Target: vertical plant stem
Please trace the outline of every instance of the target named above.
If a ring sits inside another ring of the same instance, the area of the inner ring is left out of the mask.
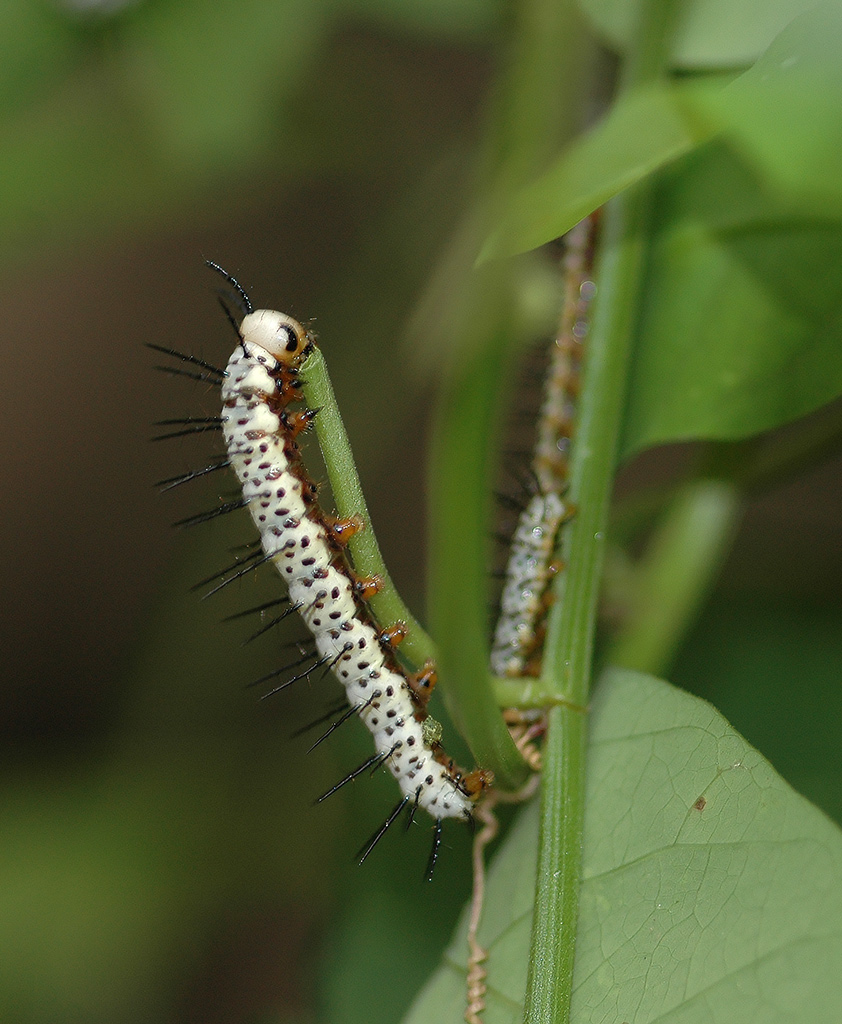
[[[559,579],[557,599],[549,617],[542,681],[547,691],[570,703],[557,705],[549,711],[544,757],[536,895],[524,1018],[527,1024],[564,1024],[570,1017],[584,815],[586,716],[570,705],[586,706],[589,696],[597,604],[605,547],[605,537],[624,405],[630,352],[644,270],[650,211],[650,191],[646,182],[611,201],[605,209],[600,257],[595,276],[599,288],[588,346],[580,406],[580,416],[571,463],[571,496],[579,511],[565,538],[566,571]],[[637,36],[624,69],[623,89],[660,74],[670,11],[668,0],[651,0],[643,5]]]
[[[613,200],[606,209],[602,238],[603,253],[597,275],[600,291],[588,345],[588,357],[580,405],[580,419],[571,466],[571,493],[579,511],[567,534],[567,569],[559,581],[561,592],[550,614],[542,680],[545,689],[568,702],[549,711],[545,746],[537,888],[525,1017],[528,1024],[552,1024],[569,1021],[584,812],[586,722],[584,714],[568,705],[588,705],[596,608],[605,548],[605,536],[624,399],[633,317],[643,266],[643,225],[648,205],[642,188]]]
[[[472,345],[467,356],[454,366],[440,397],[431,452],[431,535],[437,539],[430,552],[431,591],[436,595],[430,610],[431,628],[440,641],[441,662],[447,674],[446,702],[450,713],[480,766],[494,770],[497,784],[506,789],[518,789],[529,772],[506,727],[488,682],[487,613],[484,603],[469,600],[467,595],[484,593],[487,572],[490,499],[491,454],[498,427],[495,418],[498,393],[506,378],[505,371],[508,364],[506,332],[498,328],[489,339],[488,326],[500,323],[509,305],[509,291],[498,267],[481,270],[472,284],[477,291],[482,288],[487,301],[476,306],[488,319],[478,316],[465,329],[480,332],[487,348]]]
[[[431,348],[430,339],[435,340],[439,369],[447,377],[436,411],[430,478],[430,629],[438,644],[447,707],[480,765],[495,772],[495,784],[506,791],[521,788],[529,771],[509,734],[489,683],[488,616],[486,600],[491,524],[490,494],[499,447],[500,410],[512,380],[511,361],[519,330],[511,263],[503,261],[477,268],[471,266],[490,222],[511,191],[540,170],[570,130],[581,85],[580,64],[588,54],[580,13],[574,0],[522,0],[510,8],[507,60],[494,92],[478,170],[475,202],[456,235],[457,241],[441,268],[423,316],[419,344]]]

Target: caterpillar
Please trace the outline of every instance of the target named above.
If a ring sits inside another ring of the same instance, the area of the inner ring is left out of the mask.
[[[560,567],[553,557],[559,529],[576,511],[564,498],[568,473],[567,455],[574,429],[581,357],[581,343],[586,333],[588,308],[596,290],[589,276],[595,237],[596,213],[575,226],[564,238],[563,276],[564,292],[560,320],[549,362],[531,464],[531,494],[520,513],[511,542],[489,661],[493,675],[516,677],[540,674],[542,634],[551,577]],[[473,855],[473,890],[467,931],[466,1024],[482,1024],[482,1014],[486,1006],[488,951],[477,940],[484,899],[485,881],[484,849],[498,831],[494,808],[495,802],[528,799],[534,792],[540,776],[535,774],[519,794],[493,793],[477,813],[483,826],[475,837]],[[513,738],[523,757],[536,773],[541,770],[541,753],[533,741],[545,731],[542,711],[525,712],[512,707],[503,712]]]
[[[316,646],[308,668],[271,690],[267,697],[322,666],[342,684],[349,706],[341,720],[356,715],[373,736],[375,754],[319,798],[324,799],[364,772],[386,767],[398,782],[401,798],[361,853],[360,864],[405,809],[411,823],[420,807],[434,819],[433,845],[426,874],[430,878],[437,859],[444,818],[458,818],[472,823],[474,802],[491,783],[491,773],[480,769],[465,774],[445,753],[439,741],[440,727],[427,713],[427,703],[436,680],[435,666],[429,662],[412,674],[396,658],[395,648],[407,631],[402,622],[382,630],[372,617],[365,601],[377,591],[379,579],[357,577],[344,551],[349,538],[367,525],[358,517],[339,519],[326,514],[319,505],[316,486],[306,470],[297,439],[314,421],[318,410],[292,407],[302,404],[301,374],[316,343],[314,334],[285,313],[254,309],[248,294],[235,278],[211,260],[206,263],[235,290],[244,314],[239,324],[224,301],[223,306],[240,339],[223,371],[192,357],[184,357],[201,371],[178,371],[221,384],[222,413],[218,419],[190,421],[186,433],[221,427],[228,457],[207,468],[233,467],[242,488],[242,498],[185,521],[188,525],[240,507],[247,508],[260,536],[260,548],[251,556],[252,564],[271,563],[286,583],[290,611],[297,609]],[[162,482],[171,485],[202,473]]]
[[[521,512],[511,542],[500,603],[500,610],[492,641],[490,667],[494,675],[514,677],[537,674],[540,657],[540,626],[546,607],[546,594],[550,579],[559,566],[552,560],[559,529],[576,511],[563,495],[567,485],[567,454],[574,428],[581,359],[581,343],[585,332],[588,307],[596,289],[588,278],[595,227],[595,217],[584,219],[565,236],[565,253],[562,266],[565,291],[559,328],[554,342],[539,417],[531,470],[534,491]]]

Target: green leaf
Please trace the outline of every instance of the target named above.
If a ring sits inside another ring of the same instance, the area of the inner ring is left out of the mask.
[[[677,68],[730,68],[748,65],[764,50],[775,36],[791,19],[814,6],[814,0],[737,0],[697,0],[680,5],[671,53],[671,65]],[[632,35],[638,4],[627,0],[579,0],[580,5],[597,30],[618,50],[626,51]]]
[[[571,1021],[700,1024],[753,1020],[776,1024],[798,1020],[827,1024],[837,1021],[842,994],[842,832],[819,811],[792,790],[710,705],[651,677],[615,669],[603,680],[593,704],[582,886]],[[530,934],[537,838],[537,806],[527,807],[492,864],[479,941],[489,949],[486,1024],[516,1024],[521,1018]],[[447,1024],[461,1020],[465,982],[465,920],[444,960],[406,1018],[407,1024]]]
[[[842,34],[842,14],[837,4],[827,4],[793,21],[752,69],[721,91],[696,92],[688,101],[723,129],[723,140],[662,175],[657,222],[632,377],[623,448],[626,455],[649,445],[689,438],[734,439],[772,428],[818,408],[842,393],[842,286],[836,269],[842,256],[842,131],[838,114],[842,101],[842,69],[834,43]]]
[[[793,213],[790,206],[766,195],[753,175],[724,146],[710,147],[663,179],[631,379],[623,440],[624,456],[653,444],[683,439],[743,437],[785,423],[823,405],[842,392],[842,284],[837,271],[842,255],[842,223],[833,220],[809,218]]]
[[[714,80],[670,89],[650,88],[620,100],[601,124],[570,147],[549,172],[517,194],[502,225],[487,245],[485,255],[502,255],[551,240],[609,196],[658,170],[657,216],[642,314],[640,319],[623,444],[624,456],[656,443],[695,438],[732,439],[764,431],[810,412],[842,393],[842,289],[836,269],[842,254],[842,68],[834,44],[842,35],[842,9],[835,3],[822,6],[789,24],[752,69],[722,88]],[[717,133],[717,142],[698,148]]]
[[[614,195],[692,150],[712,136],[715,125],[688,100],[700,88],[708,89],[712,86],[684,88],[653,85],[628,93],[617,102],[603,121],[572,144],[544,174],[515,195],[500,225],[487,241],[480,259],[508,256],[529,250],[561,236],[575,224]]]
[[[842,62],[839,58],[839,40],[842,35],[842,5],[836,0],[802,15],[785,28],[753,67],[722,91],[699,93],[693,100],[700,111],[722,127],[729,142],[758,175],[767,191],[796,201],[802,209],[826,215],[842,215],[842,122],[838,116],[842,97]]]

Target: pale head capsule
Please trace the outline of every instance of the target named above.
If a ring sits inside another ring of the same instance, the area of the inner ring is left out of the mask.
[[[285,366],[293,366],[301,362],[315,344],[315,335],[290,316],[276,311],[266,310],[254,310],[249,295],[236,278],[212,260],[206,260],[206,265],[225,279],[236,292],[240,309],[246,314],[239,326],[225,301],[219,299],[227,317],[240,337],[246,354],[251,345],[261,348]]]
[[[252,345],[261,348],[270,354],[282,364],[291,365],[297,363],[313,344],[315,338],[299,322],[287,315],[276,311],[266,310],[257,310],[246,315],[240,325],[239,331],[246,350]]]

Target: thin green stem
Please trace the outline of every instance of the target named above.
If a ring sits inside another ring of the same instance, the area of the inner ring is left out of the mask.
[[[493,677],[491,681],[496,703],[500,708],[516,708],[520,710],[545,709],[552,706],[558,699],[554,694],[548,693],[539,679],[525,678]]]
[[[606,209],[603,225],[602,254],[596,275],[600,291],[592,325],[580,405],[580,418],[571,465],[571,495],[579,511],[566,534],[566,570],[559,579],[559,594],[550,614],[541,682],[546,689],[574,705],[588,705],[598,594],[605,549],[605,538],[624,399],[631,331],[643,267],[643,230],[648,208],[647,197],[638,189],[613,201]],[[583,713],[562,704],[549,712],[545,746],[537,888],[525,1017],[528,1024],[554,1024],[568,1021],[575,945],[584,807],[586,730]]]
[[[348,437],[338,407],[323,355],[319,349],[315,349],[301,369],[302,390],[309,409],[319,409],[315,426],[332,489],[338,516],[344,518],[359,516],[365,524],[364,528],[352,537],[348,546],[356,572],[363,576],[378,576],[382,582],[379,592],[370,599],[369,605],[378,622],[385,627],[400,620],[406,623],[409,633],[401,646],[401,653],[417,666],[435,657],[435,645],[400,597],[391,579],[379,548],[354,461]]]
[[[507,332],[493,328],[510,308],[507,280],[497,266],[480,270],[472,282],[477,315],[464,329],[476,332],[489,347],[473,344],[451,370],[438,402],[431,455],[431,534],[435,539],[430,552],[431,625],[440,639],[440,655],[448,710],[479,764],[494,771],[497,784],[505,789],[516,789],[524,783],[529,771],[509,734],[488,681],[487,613],[484,602],[469,597],[485,593],[491,516],[489,483],[493,450],[499,426],[496,415],[500,391],[507,377],[505,370],[509,358]]]
[[[579,511],[564,539],[566,570],[558,579],[557,598],[548,618],[547,640],[541,681],[548,690],[570,702],[549,711],[544,756],[536,894],[524,1018],[527,1024],[565,1024],[569,1021],[578,908],[585,795],[586,719],[573,705],[586,706],[589,696],[598,595],[605,550],[605,538],[624,406],[630,352],[644,270],[651,201],[647,182],[609,202],[605,210],[600,256],[595,275],[599,290],[589,339],[579,412],[580,416],[571,463],[571,497]],[[651,0],[643,5],[640,25],[622,76],[624,89],[662,74],[671,7],[667,0]]]
[[[480,765],[493,771],[499,789],[519,789],[529,772],[503,721],[488,674],[487,572],[489,563],[490,503],[505,396],[512,379],[508,371],[519,328],[510,262],[475,269],[474,262],[484,236],[511,191],[540,170],[568,134],[583,106],[574,99],[584,94],[582,70],[592,47],[575,0],[526,0],[511,7],[506,62],[492,95],[476,176],[475,198],[437,271],[414,323],[418,350],[435,354],[436,370],[446,381],[437,407],[430,479],[430,625],[439,647],[442,687],[451,714]]]

